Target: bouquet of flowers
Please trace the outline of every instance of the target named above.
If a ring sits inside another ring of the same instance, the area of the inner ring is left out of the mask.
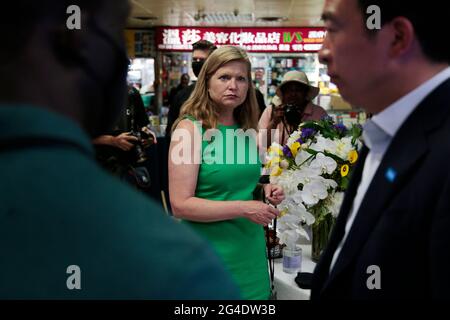
[[[347,188],[352,171],[358,158],[358,152],[362,146],[361,139],[362,127],[354,124],[350,129],[341,124],[335,124],[329,117],[318,121],[310,121],[302,123],[297,130],[290,135],[286,145],[282,146],[277,143],[273,143],[266,154],[266,168],[270,173],[270,182],[282,186],[284,190],[286,198],[278,207],[281,212],[278,222],[278,238],[290,249],[294,249],[298,240],[302,236],[309,240],[309,235],[303,227],[305,225],[311,226],[313,235],[312,244],[312,253],[313,259],[317,260],[326,244],[342,203],[344,192]]]

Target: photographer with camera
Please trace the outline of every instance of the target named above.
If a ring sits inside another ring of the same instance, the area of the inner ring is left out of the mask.
[[[289,71],[284,76],[282,81],[277,90],[277,94],[274,98],[271,105],[265,109],[259,121],[259,129],[262,135],[259,140],[261,147],[269,147],[273,141],[281,144],[285,144],[291,133],[297,129],[300,123],[310,120],[318,120],[327,115],[326,111],[321,107],[316,105],[311,102],[319,93],[319,88],[310,85],[309,81],[305,73],[300,71]],[[263,138],[267,138],[267,142],[263,143]],[[272,134],[273,129],[276,129],[273,135]]]
[[[123,109],[116,126],[110,134],[100,136],[93,140],[93,144],[95,145],[98,162],[106,169],[120,178],[141,189],[147,189],[150,185],[150,175],[145,165],[147,160],[146,149],[152,144],[157,142],[155,134],[148,128],[149,120],[141,97],[138,90],[129,84],[128,91],[127,107]]]

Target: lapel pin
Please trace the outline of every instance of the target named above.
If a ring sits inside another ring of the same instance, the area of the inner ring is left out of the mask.
[[[388,181],[392,183],[394,182],[397,175],[397,173],[394,169],[390,167],[390,168],[387,169],[385,176]]]

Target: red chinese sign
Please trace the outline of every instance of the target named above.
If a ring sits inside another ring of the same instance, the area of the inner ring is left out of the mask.
[[[325,29],[320,27],[312,28],[213,28],[191,27],[162,27],[156,29],[156,33],[157,49],[163,51],[192,51],[192,44],[200,40],[207,40],[219,46],[226,45],[232,45],[239,46],[245,49],[249,52],[316,52],[320,50],[325,36]]]

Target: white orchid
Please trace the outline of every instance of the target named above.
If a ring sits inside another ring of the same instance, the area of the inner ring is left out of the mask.
[[[308,151],[304,150],[300,150],[297,154],[295,158],[295,164],[298,166],[304,164],[307,160],[312,158],[312,156]]]
[[[286,170],[285,170],[278,176],[271,176],[270,179],[271,183],[276,184],[282,187],[286,196],[288,196],[292,194],[298,190],[297,186],[298,186],[299,182],[298,178],[294,175],[292,175],[290,171]]]
[[[337,218],[338,215],[344,198],[344,192],[335,192],[329,197],[326,205],[330,212],[333,216],[335,218]]]
[[[309,147],[312,149],[319,152],[323,152],[325,151],[329,153],[334,154],[336,153],[337,145],[336,141],[326,138],[318,134],[316,143],[314,143]]]
[[[336,142],[336,149],[335,154],[344,160],[347,160],[349,152],[353,150],[356,148],[352,145],[352,141],[351,137],[344,137]]]
[[[305,185],[304,186],[301,195],[302,198],[304,203],[308,206],[312,206],[317,204],[320,200],[326,199],[328,196],[328,192],[327,187],[323,182],[318,179],[317,179]]]
[[[300,170],[294,171],[293,175],[300,183],[305,184],[309,183],[310,182],[321,175],[321,168],[313,168],[309,166],[305,166],[300,168]]]
[[[337,162],[332,158],[327,156],[322,153],[318,153],[315,158],[310,164],[310,168],[316,169],[320,169],[322,174],[323,173],[332,174],[335,170],[337,167]]]
[[[297,242],[300,237],[303,237],[309,240],[309,236],[307,232],[302,228],[304,227],[298,226],[300,227],[292,228],[287,229],[279,232],[280,243],[285,244],[291,250],[295,248]]]

